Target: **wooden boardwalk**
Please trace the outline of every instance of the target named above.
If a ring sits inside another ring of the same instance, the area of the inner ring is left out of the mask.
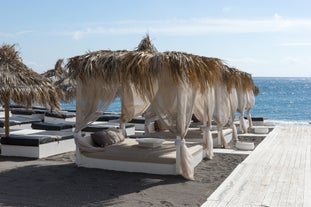
[[[289,206],[296,206],[311,207],[311,126],[277,126],[237,168],[232,173],[205,202],[201,207],[215,207],[226,206],[243,207],[264,206],[268,207],[278,206],[282,207]]]

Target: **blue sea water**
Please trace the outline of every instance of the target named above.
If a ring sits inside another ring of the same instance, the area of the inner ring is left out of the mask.
[[[311,78],[297,78],[263,77],[254,77],[254,83],[258,86],[260,90],[260,94],[256,97],[256,101],[255,106],[251,112],[253,117],[263,117],[267,120],[281,124],[293,123],[296,124],[311,124]],[[116,112],[120,112],[120,99],[116,99],[116,101],[109,107],[107,111]],[[61,106],[65,109],[75,109],[75,102],[70,104],[64,104]]]
[[[294,122],[303,124],[307,124],[311,123],[311,78],[272,78],[254,77],[255,84],[260,88],[260,94],[256,98],[255,108],[251,111],[253,116],[258,116],[263,117],[272,121],[279,122]]]

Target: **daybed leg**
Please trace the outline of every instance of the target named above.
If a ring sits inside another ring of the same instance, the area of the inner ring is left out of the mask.
[[[125,123],[121,122],[120,125],[120,129],[121,129],[124,136],[126,137],[127,136],[126,133]]]
[[[238,141],[237,129],[236,126],[232,120],[231,124],[232,132],[232,140],[237,141]]]
[[[228,148],[228,143],[227,145],[225,138],[224,140],[224,136],[223,131],[221,126],[218,126],[218,137],[217,135],[218,139],[218,145],[222,146],[220,147]]]
[[[201,129],[203,133],[203,147],[205,154],[206,152],[206,157],[209,159],[213,159],[214,154],[213,153],[213,140],[210,128],[210,126],[203,125],[201,128]]]
[[[249,124],[249,128],[252,128],[253,126],[252,120],[250,112],[250,109],[247,109],[247,117]]]
[[[245,122],[243,115],[242,113],[239,118],[240,120],[240,126],[241,132],[242,134],[247,133],[247,130]]]
[[[181,138],[179,137],[177,137],[175,142],[176,152],[176,174],[180,174],[181,171],[180,166],[180,161],[181,151],[180,146],[181,148],[180,144],[177,143],[180,142],[181,142]]]

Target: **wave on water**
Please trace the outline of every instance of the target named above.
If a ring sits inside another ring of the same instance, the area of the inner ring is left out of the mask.
[[[289,126],[296,125],[297,127],[297,125],[301,126],[299,125],[307,126],[311,126],[311,122],[309,121],[295,121],[279,120],[268,120],[264,121],[268,124],[269,124],[277,126]]]

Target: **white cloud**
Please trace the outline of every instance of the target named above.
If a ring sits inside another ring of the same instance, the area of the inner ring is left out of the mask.
[[[286,46],[291,47],[294,46],[292,47],[301,46],[311,46],[311,42],[286,42],[288,43],[283,43],[279,45],[282,46]]]
[[[140,34],[146,33],[148,31],[153,34],[172,35],[177,35],[181,36],[190,35],[223,34],[238,33],[269,33],[282,32],[311,33],[311,19],[286,19],[277,14],[275,14],[273,18],[259,19],[225,19],[205,18],[175,19],[159,21],[160,20],[152,21],[138,21],[132,20],[103,23],[99,26],[95,27],[89,27],[66,33],[76,40],[89,36],[96,35],[117,35]]]
[[[23,35],[28,34],[34,32],[32,31],[17,31],[19,32],[11,33],[4,33],[0,32],[0,37],[14,37]]]

